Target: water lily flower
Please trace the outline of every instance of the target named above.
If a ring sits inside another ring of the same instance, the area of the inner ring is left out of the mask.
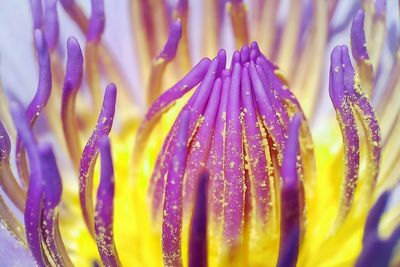
[[[73,0],[29,0],[33,28],[25,26],[31,32],[38,68],[34,98],[28,100],[29,88],[19,88],[7,81],[0,89],[0,222],[3,228],[0,233],[0,261],[2,266],[355,266],[399,266],[400,212],[397,204],[400,165],[399,118],[400,77],[398,28],[386,18],[394,12],[383,0],[344,1],[280,1],[276,0],[124,1],[123,16],[115,12],[116,3],[93,0],[86,6]],[[132,32],[122,31],[135,56],[131,60],[110,35],[129,26]],[[28,68],[21,63],[15,71],[2,71],[2,77],[18,76],[18,70]],[[74,35],[63,38],[63,30],[72,25]],[[4,58],[17,51],[0,50]],[[118,26],[107,18],[117,15]],[[338,37],[348,41],[351,45],[342,45]],[[330,100],[331,106],[327,107],[325,98]]]

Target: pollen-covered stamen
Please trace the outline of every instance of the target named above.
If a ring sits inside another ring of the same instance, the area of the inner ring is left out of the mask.
[[[57,166],[55,156],[50,145],[47,144],[39,148],[40,163],[44,196],[41,213],[42,218],[41,225],[41,232],[44,244],[55,266],[59,267],[63,266],[72,267],[73,265],[65,249],[61,236],[58,224],[58,207],[60,203],[62,190],[61,178]]]
[[[285,108],[284,103],[278,95],[277,91],[273,86],[270,80],[267,76],[262,67],[258,65],[256,65],[257,72],[265,88],[269,88],[266,91],[268,99],[271,101],[272,107],[276,112],[276,114],[278,117],[280,123],[283,127],[287,127],[287,126],[289,122],[289,115]]]
[[[81,152],[81,145],[78,132],[76,112],[75,108],[76,102],[76,96],[82,82],[83,60],[82,52],[78,42],[74,37],[70,37],[67,42],[67,51],[68,55],[67,60],[66,71],[63,88],[61,108],[61,116],[64,134],[71,159],[78,171]]]
[[[186,167],[186,160],[188,151],[187,147],[189,139],[189,125],[191,113],[184,109],[179,124],[179,130],[177,134],[176,142],[174,144],[172,159],[172,162],[169,167],[168,175],[166,180],[164,201],[163,210],[162,239],[163,258],[165,266],[183,266],[182,259],[181,237],[182,227],[182,195],[183,179]]]
[[[225,74],[223,78],[221,98],[216,116],[210,153],[206,165],[210,172],[210,187],[209,200],[211,208],[210,212],[213,222],[217,222],[220,226],[223,219],[224,193],[225,176],[224,175],[225,152],[226,118],[229,92],[231,79],[229,74]]]
[[[286,122],[286,114],[293,116],[295,112],[300,113],[304,121],[307,121],[306,116],[299,102],[293,93],[278,77],[279,69],[269,61],[261,54],[256,60],[258,72],[262,72],[259,67],[260,65],[271,85],[271,89],[275,97],[277,97],[284,107],[285,111],[280,111],[281,115],[281,121]],[[310,129],[309,128],[308,124],[303,124],[300,130],[301,132],[303,146],[300,147],[303,159],[304,159],[302,163],[304,167],[303,177],[309,188],[315,179],[315,168],[314,147]],[[308,194],[309,197],[312,194]],[[287,128],[287,123],[285,124]]]
[[[213,60],[202,82],[196,90],[193,95],[183,109],[191,112],[189,127],[189,134],[191,138],[203,119],[201,118],[208,100],[211,93],[213,84],[216,77],[224,66],[225,58],[225,52],[220,52],[218,56]],[[175,122],[170,132],[167,136],[154,168],[151,180],[150,192],[157,196],[162,196],[164,188],[164,177],[168,170],[171,160],[171,155],[168,151],[172,147],[168,144],[173,144],[178,130],[178,126]],[[159,211],[162,199],[155,197],[153,199],[153,209],[156,215]]]
[[[26,239],[32,255],[36,263],[40,267],[46,267],[48,264],[48,260],[42,244],[41,230],[42,214],[42,208],[44,199],[43,184],[40,162],[40,158],[37,146],[27,120],[24,114],[22,107],[16,103],[12,103],[11,107],[11,111],[16,128],[21,141],[26,149],[29,162],[29,182],[27,194],[27,199],[25,208],[24,217],[26,235]]]
[[[396,248],[400,239],[400,226],[396,227],[389,237],[383,240],[379,235],[378,228],[386,207],[388,199],[391,194],[390,192],[384,192],[379,198],[375,204],[370,211],[368,216],[364,230],[363,243],[363,247],[355,265],[356,267],[379,266],[390,266],[391,261]]]
[[[113,226],[114,198],[115,183],[114,176],[114,172],[111,153],[110,143],[107,136],[102,136],[100,142],[101,171],[99,187],[98,187],[94,221],[95,237],[98,249],[102,262],[105,266],[114,267],[121,266],[114,240]]]
[[[148,92],[148,103],[151,103],[160,95],[161,91],[163,75],[166,67],[171,60],[175,57],[179,42],[182,36],[182,26],[181,21],[178,19],[171,24],[168,39],[159,55],[153,61],[151,73],[149,78],[148,87],[147,94]]]
[[[249,67],[249,72],[255,96],[255,99],[261,114],[263,122],[265,123],[266,128],[271,135],[274,143],[273,146],[277,150],[278,156],[278,162],[280,163],[282,159],[283,148],[286,141],[286,135],[285,131],[283,127],[280,123],[279,118],[276,112],[273,108],[270,100],[264,88],[261,80],[257,72],[254,62],[250,62]]]
[[[35,39],[36,47],[38,55],[39,67],[39,79],[36,93],[33,99],[26,110],[25,115],[27,121],[30,127],[33,126],[37,118],[47,103],[51,92],[52,82],[49,53],[46,41],[43,34],[40,30],[35,30]],[[16,163],[19,174],[26,186],[28,184],[29,178],[28,169],[25,154],[24,148],[20,137],[17,137],[16,150]]]
[[[197,177],[200,177],[200,175],[205,166],[205,162],[209,154],[213,132],[214,124],[220,101],[222,81],[219,78],[215,80],[209,100],[202,119],[201,125],[197,128],[196,134],[191,141],[190,152],[187,161],[187,169],[184,177],[190,177],[184,181],[184,207],[186,212],[190,207],[193,200],[196,186],[198,183]]]
[[[360,79],[361,86],[366,94],[371,98],[372,96],[373,78],[373,70],[372,63],[369,57],[366,44],[366,39],[364,29],[364,12],[361,8],[354,17],[353,22],[351,29],[351,42],[352,54],[357,63],[357,69]]]
[[[225,159],[226,163],[224,166],[225,186],[224,209],[224,235],[226,238],[227,247],[234,248],[239,244],[241,235],[243,231],[244,219],[244,196],[245,198],[244,160],[243,145],[240,108],[241,108],[240,98],[241,80],[241,67],[238,63],[233,67],[229,92],[229,104],[227,108],[226,121],[226,134]]]
[[[225,54],[221,51],[211,64],[207,73],[200,85],[178,116],[166,138],[157,160],[150,185],[150,193],[153,203],[153,215],[160,214],[160,202],[166,204],[166,196],[170,193],[164,184],[165,176],[170,177],[171,169],[177,161],[173,160],[174,148],[181,125],[184,112],[190,112],[188,146],[183,193],[183,200],[176,209],[183,209],[183,221],[193,211],[184,207],[193,207],[195,190],[199,175],[203,166],[210,171],[209,198],[210,228],[220,234],[212,237],[211,243],[216,244],[223,243],[219,250],[223,261],[229,263],[246,257],[244,248],[255,242],[262,242],[261,238],[253,233],[266,233],[267,226],[276,229],[276,224],[279,220],[277,208],[280,204],[278,195],[280,191],[279,183],[282,160],[287,140],[287,128],[289,124],[289,117],[297,113],[297,117],[305,122],[305,118],[297,101],[275,74],[276,67],[266,59],[262,66],[256,62],[262,56],[256,43],[249,46],[244,46],[240,51],[236,51],[233,55],[230,69],[223,69],[225,65]],[[294,165],[298,167],[296,199],[298,205],[297,228],[299,233],[304,230],[304,192],[303,177],[310,165],[303,162],[311,159],[312,154],[305,154],[313,150],[308,147],[309,132],[307,127],[298,125],[296,141],[302,144],[294,158]],[[298,241],[296,241],[296,256],[298,249]],[[284,114],[277,116],[278,110]],[[181,236],[176,236],[177,241]]]
[[[250,165],[249,169],[251,180],[254,181],[255,194],[257,206],[256,207],[256,212],[259,219],[260,217],[261,226],[264,226],[269,219],[271,206],[270,205],[271,200],[270,175],[270,170],[265,153],[268,148],[268,145],[263,138],[260,127],[257,112],[253,100],[254,96],[252,90],[248,71],[248,67],[245,66],[242,70],[242,75],[241,80],[242,86],[241,95],[241,99],[243,107],[244,118],[243,125],[245,136],[245,141],[247,148],[247,155],[248,159],[246,159]]]
[[[366,181],[364,184],[366,189],[365,193],[363,193],[366,197],[372,194],[377,180],[380,167],[381,149],[382,151],[381,143],[380,130],[376,114],[372,106],[367,97],[361,89],[359,82],[355,76],[355,73],[351,63],[347,47],[343,46],[341,48],[344,86],[349,96],[349,99],[354,109],[363,128],[366,137],[367,155],[367,169],[366,173],[368,174]]]
[[[351,207],[357,183],[360,159],[359,151],[360,149],[358,132],[355,118],[347,93],[344,83],[342,61],[342,53],[340,47],[335,47],[331,55],[330,79],[329,84],[329,92],[331,100],[336,111],[337,119],[342,132],[343,143],[345,152],[344,160],[345,162],[345,178],[343,182],[340,200],[339,212],[337,222],[339,225],[347,215]]]
[[[5,128],[4,127],[1,121],[0,122],[0,162],[3,162],[4,160],[8,160],[11,152],[11,144],[10,139]]]
[[[207,205],[208,203],[208,186],[210,174],[205,170],[201,175],[198,180],[197,191],[193,213],[191,221],[189,239],[189,254],[188,267],[204,267],[208,266],[207,237],[208,211]]]
[[[80,164],[79,182],[80,194],[79,192],[82,212],[87,226],[90,233],[94,236],[94,228],[93,230],[94,220],[92,195],[93,187],[93,173],[99,150],[101,137],[105,135],[108,135],[111,129],[113,122],[115,111],[116,96],[117,90],[114,84],[109,84],[106,89],[102,107],[97,124],[82,153]]]
[[[3,190],[7,196],[19,210],[23,212],[24,210],[26,198],[26,191],[22,190],[20,186],[16,180],[12,171],[11,166],[9,160],[11,149],[11,145],[9,137],[6,130],[0,120],[0,185]]]
[[[282,184],[281,189],[281,215],[280,244],[278,262],[277,266],[296,266],[300,242],[301,231],[303,227],[301,224],[301,217],[303,213],[301,203],[304,203],[304,199],[301,201],[300,186],[301,181],[299,175],[301,172],[298,158],[300,154],[299,143],[299,132],[301,124],[301,118],[300,114],[296,114],[292,119],[289,125],[288,132],[288,139],[286,143],[283,159],[281,171]]]

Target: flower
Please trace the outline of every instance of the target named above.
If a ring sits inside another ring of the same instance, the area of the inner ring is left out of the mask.
[[[278,9],[284,9],[279,1],[204,1],[205,16],[200,50],[203,58],[191,68],[196,50],[191,31],[198,31],[198,24],[191,26],[191,16],[197,13],[195,2],[132,1],[129,5],[134,32],[138,85],[148,78],[146,90],[135,89],[121,64],[121,51],[114,50],[116,43],[105,40],[106,19],[107,11],[102,0],[91,0],[90,16],[72,0],[30,0],[33,23],[33,36],[39,70],[36,94],[26,107],[16,95],[13,87],[8,88],[8,98],[0,90],[0,168],[1,172],[0,221],[15,241],[12,248],[4,247],[4,251],[21,252],[20,258],[0,256],[6,264],[49,266],[162,266],[398,266],[400,259],[397,247],[400,236],[399,211],[389,200],[395,201],[399,167],[398,116],[398,68],[397,56],[388,64],[384,48],[386,40],[397,54],[397,40],[386,34],[386,2],[382,0],[364,0],[361,9],[356,1],[338,25],[333,22],[338,13],[338,1],[292,1],[285,21],[280,20]],[[75,37],[61,38],[63,11],[85,37],[84,43]],[[351,53],[346,45],[335,46],[330,54],[330,67],[327,71],[324,55],[335,36],[343,32],[350,35]],[[330,114],[317,116],[321,109],[325,71],[329,76],[326,90],[336,113],[336,121]],[[229,46],[229,39],[221,36],[231,32],[236,49],[227,65],[229,54],[223,49],[217,50],[222,43]]]

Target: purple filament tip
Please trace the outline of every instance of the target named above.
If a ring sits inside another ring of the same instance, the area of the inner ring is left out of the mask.
[[[165,60],[165,61],[169,61],[173,59],[175,57],[177,50],[179,42],[182,36],[182,25],[180,19],[177,19],[171,24],[168,39],[163,49],[157,58],[161,58]]]

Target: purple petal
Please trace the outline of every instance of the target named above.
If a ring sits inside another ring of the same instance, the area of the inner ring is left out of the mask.
[[[188,267],[204,267],[208,266],[207,263],[208,256],[207,249],[207,215],[208,191],[209,173],[206,171],[201,174],[198,180],[197,193],[191,221],[189,239],[189,258]]]
[[[182,225],[182,191],[183,179],[186,167],[187,146],[189,135],[189,127],[190,111],[184,111],[179,126],[179,130],[173,153],[172,162],[169,169],[165,187],[165,193],[162,229],[162,247],[164,264],[167,266],[183,266],[182,259],[181,237]]]
[[[97,247],[103,263],[106,266],[114,267],[115,266],[121,266],[114,240],[113,227],[114,194],[114,173],[111,153],[110,144],[108,139],[105,135],[100,141],[101,169],[100,182],[97,193],[96,210],[94,223]]]
[[[115,111],[116,97],[117,90],[114,84],[109,84],[106,89],[103,100],[102,109],[99,115],[97,124],[83,151],[80,163],[79,186],[80,184],[80,200],[82,212],[87,226],[91,234],[94,234],[93,229],[94,222],[93,221],[92,185],[93,175],[93,169],[98,155],[100,143],[100,138],[105,135],[108,135],[111,129],[113,123]]]

